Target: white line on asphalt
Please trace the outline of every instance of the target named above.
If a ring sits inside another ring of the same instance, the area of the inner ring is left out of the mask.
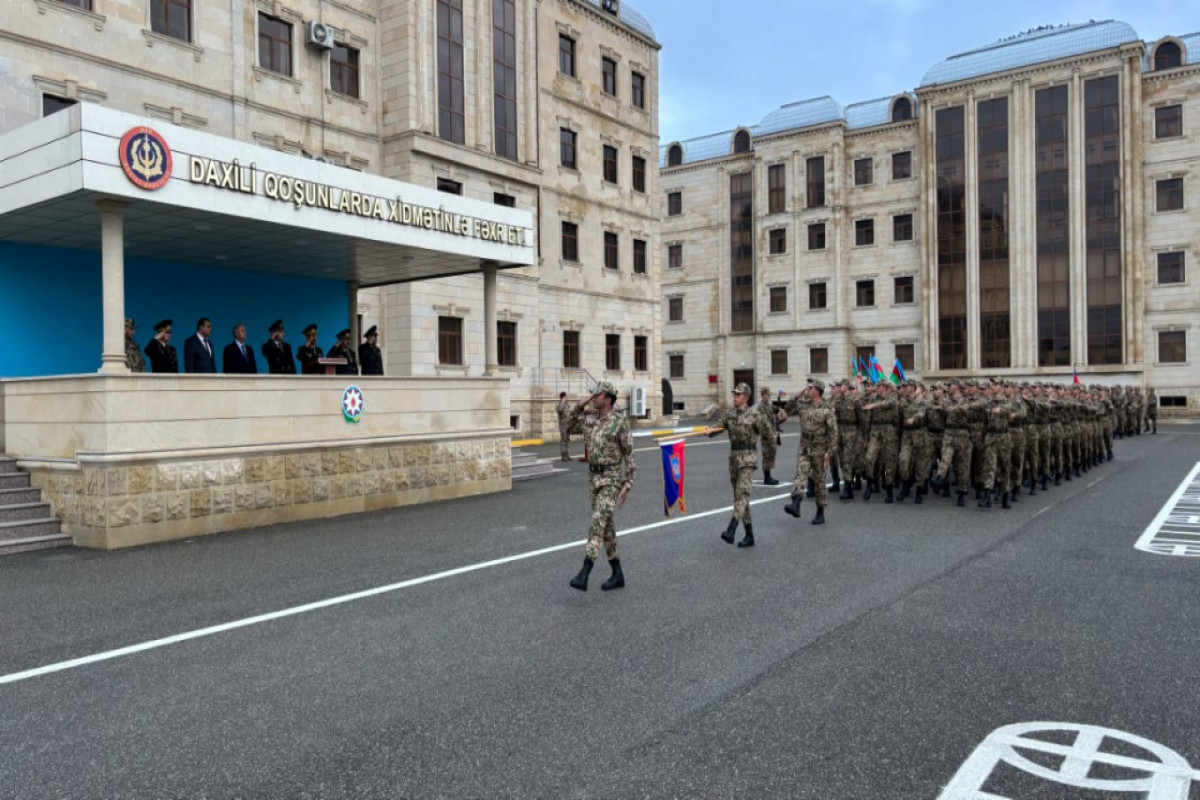
[[[250,626],[371,597],[510,563],[582,546],[587,540],[578,540],[440,572],[404,581],[208,627],[6,675],[0,676],[0,685],[63,671]],[[711,516],[731,512],[732,505],[707,511],[694,513],[632,528],[618,532],[617,536],[626,536]],[[790,493],[750,501],[750,506],[788,498]]]
[[[1169,499],[1165,502],[1157,516],[1152,520],[1136,543],[1134,547],[1145,552],[1160,553],[1152,547],[1154,538],[1164,526],[1174,510],[1180,499],[1187,491],[1192,482],[1200,475],[1200,461],[1183,480]]]

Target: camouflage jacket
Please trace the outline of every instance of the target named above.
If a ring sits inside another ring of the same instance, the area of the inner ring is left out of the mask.
[[[125,339],[125,350],[126,364],[130,371],[134,373],[146,373],[146,362],[140,347],[135,341]]]
[[[571,414],[571,406],[566,400],[562,400],[557,404],[556,409],[557,418],[560,428],[568,425]]]
[[[632,489],[636,468],[630,423],[626,415],[614,409],[609,415],[595,418],[595,422],[587,428],[584,435],[587,443],[588,461],[593,485],[610,485],[620,483],[627,489]],[[584,424],[587,406],[587,401],[576,404],[570,415],[570,425],[575,426]]]
[[[757,462],[757,448],[760,438],[774,436],[774,427],[768,418],[755,407],[748,406],[742,409],[734,408],[725,410],[718,415],[716,422],[725,429],[731,443],[730,462],[740,466],[754,466]]]
[[[824,404],[817,405],[800,405],[795,408],[795,412],[798,417],[801,431],[800,450],[809,453],[818,453],[831,452],[837,448],[839,439],[837,418],[834,409]]]

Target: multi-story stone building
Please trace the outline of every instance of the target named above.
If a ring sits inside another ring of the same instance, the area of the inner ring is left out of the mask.
[[[0,134],[82,101],[244,142],[535,213],[537,264],[526,267],[358,289],[359,327],[379,325],[389,375],[510,376],[512,424],[529,434],[554,433],[553,400],[559,389],[580,390],[587,375],[612,378],[627,402],[634,387],[644,391],[647,410],[659,396],[657,175],[658,45],[648,22],[627,4],[613,0],[427,0],[405,3],[349,0],[229,0],[215,6],[200,0],[14,0],[0,4],[3,79],[0,83]],[[484,341],[485,295],[495,303],[496,342]],[[251,146],[241,162],[254,160]]]
[[[934,64],[914,92],[843,107],[827,97],[785,105],[751,126],[662,147],[664,364],[677,407],[692,409],[726,398],[731,383],[742,380],[796,387],[806,376],[845,377],[854,359],[874,355],[888,373],[897,359],[909,375],[930,378],[977,376],[1113,382],[1155,386],[1165,407],[1200,409],[1200,383],[1187,358],[1200,347],[1200,284],[1188,278],[1197,255],[1197,164],[1200,142],[1191,126],[1200,113],[1200,34],[1144,43],[1127,24],[1107,21],[1032,30]]]

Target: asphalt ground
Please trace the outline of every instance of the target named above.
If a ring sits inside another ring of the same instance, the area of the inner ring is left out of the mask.
[[[714,797],[935,798],[978,744],[1003,724],[1036,721],[1080,723],[1126,731],[1166,745],[1200,770],[1200,559],[1147,554],[1132,546],[1200,457],[1200,427],[1163,425],[1158,433],[1119,442],[1115,461],[1007,510],[956,509],[950,500],[895,504],[831,501],[825,527],[810,526],[813,502],[805,501],[800,522],[782,513],[787,486],[754,488],[755,548],[740,550],[718,540],[731,502],[724,441],[688,440],[687,515],[662,516],[660,456],[639,452],[637,487],[617,519],[628,587],[600,593],[608,568],[598,564],[587,594],[566,586],[581,562],[587,514],[586,464],[566,464],[571,474],[518,484],[509,493],[202,538],[117,552],[69,551],[22,554],[0,561],[0,798]],[[561,545],[565,547],[296,614],[15,681],[4,678],[31,669]],[[1015,799],[1128,797],[1069,788],[1000,767],[986,789]],[[797,438],[785,436],[777,474],[792,475]],[[534,449],[556,458],[554,445]]]

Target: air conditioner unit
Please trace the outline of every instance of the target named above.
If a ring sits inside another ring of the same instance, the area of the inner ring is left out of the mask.
[[[306,24],[306,44],[317,49],[328,50],[334,46],[334,32],[333,28],[320,22],[310,20]]]
[[[630,402],[630,415],[638,418],[646,416],[647,408],[647,391],[645,387],[641,386],[635,386],[631,389]]]

